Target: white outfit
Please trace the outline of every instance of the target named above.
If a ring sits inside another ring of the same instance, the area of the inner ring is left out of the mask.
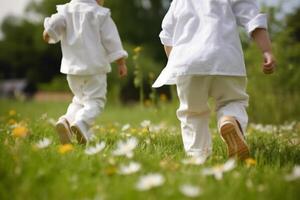
[[[97,74],[95,75],[86,75],[88,76],[80,75],[67,75],[68,84],[71,90],[74,95],[72,102],[69,106],[67,112],[64,116],[69,122],[71,124],[78,121],[83,121],[89,125],[93,123],[95,118],[101,113],[105,105],[106,99],[107,83],[106,78],[106,74]]]
[[[255,0],[173,0],[169,9],[162,23],[162,31],[160,34],[160,38],[163,45],[172,47],[167,64],[152,87],[159,87],[166,84],[176,84],[180,102],[180,106],[177,112],[177,116],[181,123],[183,141],[185,150],[189,155],[198,156],[208,156],[211,152],[211,138],[209,130],[209,109],[207,102],[209,97],[213,97],[216,101],[218,122],[222,116],[231,116],[236,118],[245,133],[248,120],[247,114],[245,108],[248,104],[248,96],[246,93],[246,73],[244,59],[239,35],[238,26],[244,27],[250,36],[255,29],[259,28],[263,28],[267,29],[267,20],[265,14],[260,14]]]
[[[61,66],[61,72],[67,74],[68,83],[74,95],[73,100],[69,107],[67,113],[63,117],[67,118],[70,124],[87,124],[87,130],[101,112],[105,104],[106,98],[106,74],[111,71],[110,63],[118,59],[128,56],[127,52],[123,49],[119,35],[116,26],[111,18],[109,9],[99,6],[95,0],[71,0],[71,2],[66,4],[57,6],[57,13],[45,19],[44,23],[45,31],[49,34],[51,43],[55,43],[61,41],[61,45],[63,56]]]
[[[257,28],[267,28],[267,20],[265,14],[260,14],[255,0],[173,0],[169,9],[163,21],[160,36],[162,44],[173,47],[167,65],[153,85],[153,87],[159,87],[166,84],[175,84],[177,76],[196,74],[201,75],[215,75],[238,76],[246,76],[246,72],[240,39],[238,29],[238,25],[244,27],[249,35]]]
[[[226,76],[210,76],[194,75],[188,76],[184,76],[178,77],[177,82],[177,90],[180,102],[180,106],[177,112],[177,117],[181,122],[182,136],[185,149],[188,155],[197,156],[208,156],[211,152],[211,137],[209,129],[209,124],[210,110],[207,103],[209,97],[213,97],[216,102],[216,108],[218,121],[218,125],[222,116],[232,116],[236,118],[240,124],[245,134],[245,132],[248,121],[248,117],[245,109],[248,105],[248,96],[246,93],[246,77]]]
[[[50,35],[53,43],[60,41],[63,55],[61,66],[61,72],[65,74],[82,75],[87,75],[103,73],[107,73],[111,71],[110,63],[120,58],[129,56],[123,49],[120,38],[116,27],[110,16],[110,10],[106,8],[99,6],[95,0],[72,0],[71,2],[66,4],[57,6],[57,13],[48,18],[46,18],[44,24],[46,32]]]

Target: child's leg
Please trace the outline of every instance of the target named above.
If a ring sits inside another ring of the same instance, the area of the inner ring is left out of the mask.
[[[69,87],[72,92],[74,96],[72,100],[72,101],[68,107],[66,114],[63,116],[62,117],[66,118],[69,122],[70,124],[74,123],[75,119],[75,117],[78,111],[83,108],[83,105],[80,100],[81,100],[82,96],[82,91],[81,93],[82,86],[84,83],[84,81],[81,76],[73,75],[67,75],[67,79]]]
[[[76,96],[74,96],[72,101],[70,105],[68,107],[66,114],[63,116],[61,117],[65,117],[69,122],[71,124],[75,122],[75,117],[78,111],[83,108],[83,106],[80,102]]]
[[[96,75],[88,76],[85,81],[85,83],[83,86],[82,91],[83,97],[82,95],[81,101],[83,105],[83,107],[77,112],[75,120],[78,121],[83,121],[89,125],[89,126],[93,124],[95,120],[103,110],[106,102],[106,93],[107,89],[106,74],[98,74]]]
[[[220,126],[220,119],[225,116],[230,116],[236,118],[236,119],[241,127],[243,132],[245,133],[248,121],[248,116],[246,110],[247,105],[248,107],[248,102],[249,98],[246,92],[246,85],[247,81],[245,77],[220,76],[215,76],[212,82],[211,92],[211,96],[216,99],[216,108],[218,121]]]
[[[246,107],[248,104],[248,96],[246,93],[246,78],[240,77],[234,77],[218,76],[213,79],[212,83],[212,87],[211,94],[216,100],[216,105],[219,129],[222,137],[225,141],[227,145],[228,151],[228,156],[237,156],[242,159],[248,158],[249,154],[249,149],[244,138],[243,133],[245,133],[248,120],[248,117],[246,111]]]
[[[79,110],[78,110],[75,116],[75,119],[72,125],[72,130],[77,136],[77,140],[81,143],[86,143],[92,134],[90,128],[93,123],[98,115],[100,114],[104,107],[106,100],[106,74],[98,74],[96,75],[86,76],[82,76],[83,80],[83,84],[81,86],[81,90],[80,103],[84,106]]]
[[[56,124],[56,129],[60,139],[61,143],[65,144],[71,142],[72,131],[71,130],[70,125],[75,121],[75,117],[78,111],[83,107],[80,103],[79,96],[80,96],[81,80],[80,76],[68,75],[67,74],[67,78],[69,86],[71,90],[74,95],[73,99],[67,110],[66,114],[65,114],[59,118]]]
[[[181,122],[181,126],[183,142],[185,150],[188,155],[197,156],[208,156],[211,152],[211,137],[209,129],[209,117],[210,111],[207,103],[208,97],[208,90],[210,82],[210,77],[206,76],[183,76],[178,78],[177,85],[177,89],[178,95],[180,102],[180,106],[177,112],[177,117]]]

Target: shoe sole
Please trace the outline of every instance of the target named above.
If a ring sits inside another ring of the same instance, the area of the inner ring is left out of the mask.
[[[224,124],[221,128],[221,135],[227,145],[227,150],[229,158],[230,157],[238,157],[238,159],[243,160],[249,158],[249,153],[250,155],[249,149],[246,143],[243,139],[240,138],[239,134],[236,129],[237,128],[234,124],[230,123],[226,123],[228,124]]]
[[[71,143],[71,137],[69,133],[68,133],[69,131],[67,127],[62,123],[59,123],[55,125],[56,129],[56,130],[59,136],[60,142],[63,144],[67,144]]]
[[[71,126],[72,133],[73,132],[76,136],[77,140],[79,144],[86,144],[87,142],[87,140],[84,135],[81,131],[77,126]]]

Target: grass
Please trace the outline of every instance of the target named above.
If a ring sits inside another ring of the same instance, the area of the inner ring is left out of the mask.
[[[226,147],[216,132],[214,122],[211,126],[213,133],[213,155],[202,165],[185,165],[181,162],[185,157],[183,150],[178,121],[176,119],[174,105],[163,105],[158,109],[133,106],[126,107],[118,106],[108,106],[97,122],[95,128],[97,139],[106,142],[106,148],[97,155],[88,156],[84,153],[85,147],[74,143],[74,150],[64,154],[57,152],[60,145],[53,127],[48,121],[63,114],[67,106],[67,102],[55,102],[49,103],[6,101],[0,101],[0,200],[13,199],[19,200],[34,199],[144,199],[190,199],[179,192],[180,185],[188,183],[201,188],[203,192],[198,199],[209,199],[298,199],[300,195],[300,180],[286,181],[285,176],[291,172],[293,167],[300,164],[300,147],[299,143],[300,129],[299,124],[294,124],[291,128],[267,133],[253,126],[249,127],[247,139],[251,148],[251,156],[257,161],[255,165],[248,166],[240,161],[236,168],[229,172],[225,173],[223,179],[218,181],[214,177],[202,175],[201,171],[205,168],[211,167],[226,162]],[[128,137],[133,136],[139,139],[139,146],[135,149],[133,158],[117,157],[111,155],[118,141]],[[135,186],[140,177],[151,172],[161,173],[165,178],[165,182],[162,186],[146,191],[138,191]],[[140,171],[131,175],[118,175],[118,167],[122,164],[129,163],[130,159],[143,165]],[[17,138],[12,136],[13,125],[16,122],[28,127],[30,134],[23,138]],[[140,123],[145,120],[150,120],[152,124],[165,123],[164,127],[157,133],[153,133],[141,127]],[[34,144],[44,137],[50,138],[53,142],[47,149],[34,149]],[[123,133],[120,128],[128,122],[132,128]]]

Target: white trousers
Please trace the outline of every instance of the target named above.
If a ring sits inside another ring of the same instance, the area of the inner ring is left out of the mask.
[[[71,90],[74,95],[72,102],[68,107],[67,112],[64,116],[69,122],[71,124],[78,121],[83,121],[89,126],[94,122],[96,118],[102,111],[104,107],[106,100],[107,83],[106,78],[106,74],[97,74],[95,75],[67,75],[67,79],[69,86]]]
[[[212,150],[211,137],[209,129],[209,124],[210,110],[208,106],[208,98],[211,97],[215,99],[218,122],[218,127],[221,118],[224,116],[231,116],[236,118],[240,124],[244,133],[248,122],[248,117],[246,111],[249,97],[246,93],[246,86],[247,82],[246,77],[220,76],[212,76],[191,75],[187,76],[179,76],[176,83],[178,96],[180,101],[180,105],[177,111],[177,116],[181,123],[181,128],[184,147],[188,155],[197,156],[206,156],[210,155]]]

